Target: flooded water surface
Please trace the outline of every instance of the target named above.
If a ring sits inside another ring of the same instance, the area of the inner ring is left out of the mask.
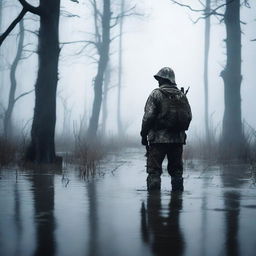
[[[185,255],[189,256],[198,255],[239,255],[254,256],[256,249],[256,191],[254,170],[245,165],[238,164],[222,165],[210,165],[203,162],[193,161],[186,161],[184,174],[185,182],[185,190],[182,194],[170,192],[170,178],[165,170],[162,179],[162,188],[160,193],[155,192],[149,194],[146,190],[145,159],[141,150],[137,149],[130,149],[115,155],[110,155],[101,163],[97,174],[93,177],[87,178],[78,170],[72,166],[66,166],[62,172],[48,171],[29,171],[10,169],[0,171],[0,256],[14,255],[25,256],[33,255],[86,256],[93,256]]]

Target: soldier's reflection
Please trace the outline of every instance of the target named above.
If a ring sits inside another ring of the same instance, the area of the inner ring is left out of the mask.
[[[35,223],[36,227],[36,247],[34,255],[38,256],[42,255],[43,256],[48,256],[55,255],[55,245],[54,232],[55,228],[54,207],[54,174],[47,174],[40,172],[42,173],[34,173],[30,176],[30,180],[32,184],[32,190],[34,198]]]
[[[164,256],[165,255],[182,255],[184,251],[184,242],[180,226],[179,214],[182,209],[182,194],[178,193],[172,193],[170,199],[169,205],[166,206],[162,205],[161,200],[160,193],[149,193],[146,206],[142,202],[141,213],[141,228],[142,238],[144,242],[150,245],[154,255]]]

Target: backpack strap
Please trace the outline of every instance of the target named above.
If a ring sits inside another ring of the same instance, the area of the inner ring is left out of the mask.
[[[158,90],[164,95],[168,98],[171,99],[172,97],[172,93],[169,93],[162,89],[162,88],[158,88],[155,90]],[[177,88],[177,90],[180,91],[178,92],[183,94],[185,93],[181,93],[183,92]],[[175,94],[174,92],[173,94]]]

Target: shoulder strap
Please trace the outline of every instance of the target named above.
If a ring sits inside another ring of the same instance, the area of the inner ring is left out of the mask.
[[[160,88],[155,89],[158,90],[164,95],[168,98],[170,98],[170,97],[172,93],[169,93],[164,90]],[[183,94],[182,91],[177,88],[177,90],[178,92]],[[174,93],[172,94],[176,94],[178,93]]]
[[[167,92],[166,92],[162,89],[160,88],[155,89],[158,90],[167,97],[169,98],[169,96]]]

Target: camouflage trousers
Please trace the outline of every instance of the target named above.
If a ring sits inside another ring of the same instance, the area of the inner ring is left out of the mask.
[[[182,158],[183,148],[183,144],[177,143],[154,143],[149,146],[147,154],[147,173],[161,175],[162,173],[162,163],[166,155],[167,155],[168,163],[167,169],[169,174],[173,177],[182,177],[183,171],[183,163]]]

